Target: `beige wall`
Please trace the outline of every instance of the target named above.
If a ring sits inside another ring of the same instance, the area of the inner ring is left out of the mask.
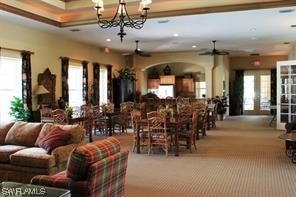
[[[276,68],[276,63],[277,61],[281,61],[288,60],[288,55],[279,55],[275,56],[246,56],[234,57],[230,57],[229,61],[231,71],[230,76],[230,80],[234,80],[234,70],[240,70],[238,69],[247,70],[260,70]],[[261,61],[261,65],[259,66],[254,66],[253,67],[252,62],[256,60],[260,60]]]
[[[230,70],[229,60],[228,56],[215,56],[215,66],[213,69],[213,96],[223,96],[223,83],[225,83],[224,91],[225,96],[228,95],[229,91],[228,92],[229,76],[229,68]]]
[[[196,65],[203,68],[205,72],[205,80],[208,88],[207,89],[207,97],[211,97],[212,95],[212,70],[214,61],[212,56],[200,56],[195,52],[180,52],[178,53],[154,53],[151,58],[136,56],[134,58],[134,66],[136,71],[137,77],[136,89],[140,91],[144,95],[147,91],[147,74],[148,73],[144,72],[147,68],[152,67],[156,65],[162,64],[179,63],[184,63]]]
[[[0,46],[3,47],[18,49],[23,50],[28,50],[35,53],[31,56],[32,72],[32,85],[33,91],[37,84],[37,78],[38,74],[43,72],[48,67],[52,73],[56,75],[57,82],[56,85],[56,98],[58,99],[61,95],[61,69],[59,56],[63,56],[81,60],[85,60],[90,62],[88,66],[89,74],[89,89],[93,79],[92,66],[92,62],[98,62],[102,64],[109,64],[114,66],[113,71],[118,69],[123,64],[124,60],[123,56],[115,52],[111,52],[108,54],[104,53],[103,50],[97,47],[81,43],[53,34],[47,33],[42,31],[24,27],[10,22],[0,21],[1,30],[0,33]],[[36,109],[36,98],[33,94],[33,109]]]

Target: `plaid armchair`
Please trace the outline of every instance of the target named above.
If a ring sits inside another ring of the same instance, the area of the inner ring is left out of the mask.
[[[32,184],[63,188],[71,190],[71,196],[93,196],[116,197],[124,196],[125,177],[126,173],[128,156],[128,150],[122,151],[120,149],[120,143],[115,137],[110,137],[101,141],[97,141],[77,147],[72,153],[68,161],[68,165],[66,170],[51,176],[39,175],[35,176],[31,181]]]

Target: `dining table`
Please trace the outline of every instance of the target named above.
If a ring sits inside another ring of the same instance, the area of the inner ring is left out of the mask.
[[[179,156],[179,133],[180,129],[184,124],[188,129],[189,127],[189,125],[192,120],[189,118],[183,118],[175,117],[171,117],[167,122],[167,127],[172,129],[174,136],[174,150],[175,156]],[[140,129],[144,127],[148,127],[148,119],[141,119],[136,122],[136,136],[137,134],[136,141],[137,141],[136,146],[136,153],[140,154],[141,153],[140,146]]]

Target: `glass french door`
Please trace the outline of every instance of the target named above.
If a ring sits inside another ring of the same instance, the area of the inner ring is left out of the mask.
[[[296,62],[295,60],[292,60],[288,61],[282,61],[277,63],[277,129],[284,130],[285,128],[285,124],[289,122],[295,122],[296,120]]]
[[[244,102],[243,104],[244,114],[249,115],[266,115],[270,114],[270,70],[246,70],[244,73]]]

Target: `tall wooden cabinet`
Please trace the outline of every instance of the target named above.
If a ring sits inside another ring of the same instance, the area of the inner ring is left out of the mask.
[[[194,93],[194,83],[193,78],[176,78],[176,94],[178,95],[183,94]]]
[[[115,109],[120,107],[120,103],[128,101],[134,101],[135,91],[134,85],[134,81],[129,79],[127,79],[113,78],[113,101]]]
[[[284,130],[285,128],[285,124],[288,122],[296,122],[296,60],[293,60],[289,61],[281,61],[277,63],[277,129]]]

